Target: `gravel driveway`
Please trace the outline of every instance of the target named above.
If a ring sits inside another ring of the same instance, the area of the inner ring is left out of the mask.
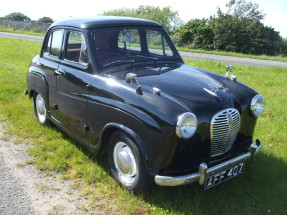
[[[29,197],[25,192],[21,184],[18,179],[14,177],[13,173],[11,172],[11,168],[6,166],[6,164],[4,160],[4,155],[1,149],[3,146],[1,141],[0,150],[1,150],[0,155],[0,170],[1,174],[0,187],[0,214],[12,215],[23,214],[37,214],[32,206],[32,204],[31,200]]]
[[[86,199],[81,197],[81,192],[71,188],[72,181],[64,180],[59,176],[45,176],[36,169],[34,164],[30,162],[32,158],[26,153],[27,145],[23,144],[15,144],[11,141],[4,138],[3,128],[4,124],[0,122],[0,215],[30,215],[37,214],[41,215],[50,214],[87,214],[88,203]],[[105,214],[101,211],[94,211],[91,213],[100,214]]]

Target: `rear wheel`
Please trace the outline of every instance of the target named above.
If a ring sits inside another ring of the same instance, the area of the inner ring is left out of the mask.
[[[48,124],[47,113],[45,101],[40,93],[35,93],[34,96],[33,101],[34,99],[34,109],[35,115],[37,119],[40,123],[44,125]]]
[[[125,133],[120,131],[115,131],[111,136],[109,141],[108,152],[108,156],[109,166],[113,177],[117,180],[119,184],[136,193],[144,190],[149,187],[152,183],[152,178],[147,172],[142,160],[140,152],[137,146],[134,141],[130,136]]]

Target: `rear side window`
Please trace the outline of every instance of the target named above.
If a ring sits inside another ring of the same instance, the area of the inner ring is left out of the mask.
[[[82,32],[72,31],[68,33],[68,39],[67,46],[65,54],[65,59],[73,62],[78,63],[82,65],[87,65],[89,61],[86,42],[85,38]]]
[[[57,30],[53,32],[52,32],[49,37],[48,43],[47,43],[45,48],[44,49],[44,54],[45,54],[57,57],[59,58],[61,51],[62,44],[63,38],[63,30]]]

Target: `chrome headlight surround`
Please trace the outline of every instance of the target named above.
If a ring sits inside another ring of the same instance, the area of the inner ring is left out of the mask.
[[[198,123],[197,118],[194,114],[190,112],[186,112],[186,113],[181,114],[178,118],[176,125],[176,133],[178,137],[185,139],[191,138],[194,134],[196,132]]]
[[[265,100],[263,96],[259,94],[255,95],[257,96],[254,96],[251,102],[251,106],[250,108],[252,112],[252,114],[256,117],[262,114],[264,110],[265,104]]]

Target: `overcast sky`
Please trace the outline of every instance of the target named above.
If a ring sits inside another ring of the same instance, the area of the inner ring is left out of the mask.
[[[0,12],[0,16],[4,16],[12,12],[20,12],[35,20],[46,15],[56,20],[57,20],[69,17],[86,16],[94,16],[108,10],[123,8],[136,8],[141,5],[161,6],[159,7],[171,6],[172,11],[178,11],[181,18],[186,22],[191,19],[198,18],[207,18],[216,13],[218,6],[224,9],[226,3],[230,0],[120,0],[81,0],[77,1],[67,0],[51,0],[47,1],[35,0],[7,0],[1,7]],[[287,37],[287,0],[253,0],[252,2],[257,2],[266,15],[263,21],[265,25],[272,26],[277,31],[279,31],[283,37]]]

